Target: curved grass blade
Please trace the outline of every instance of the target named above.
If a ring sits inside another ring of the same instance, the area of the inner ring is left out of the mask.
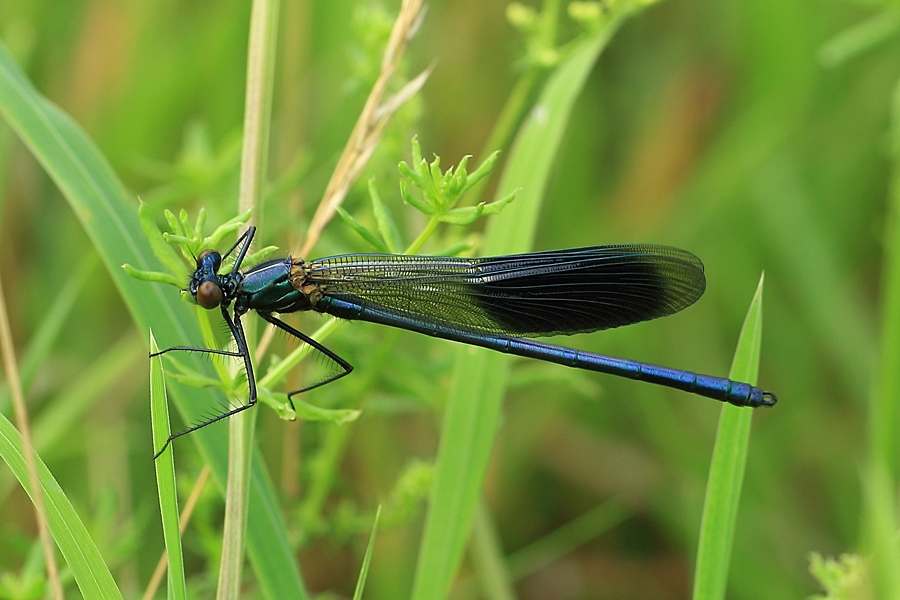
[[[353,600],[362,600],[363,593],[373,552],[376,535],[381,512],[381,505],[379,505],[376,512],[371,531],[356,587],[354,593]]]
[[[701,526],[693,594],[694,599],[724,599],[738,508],[748,452],[750,429],[754,412],[723,404],[711,463]],[[742,327],[729,377],[752,383],[757,381],[762,329],[762,298],[764,277],[762,275]]]
[[[187,599],[181,540],[179,528],[179,517],[174,464],[174,455],[170,447],[164,454],[154,461],[168,566],[167,570],[169,597],[178,600]],[[150,360],[150,393],[151,415],[154,449],[163,447],[171,434],[164,373],[160,356]],[[150,334],[150,353],[157,353],[159,349],[151,329]]]
[[[40,457],[36,456],[39,481],[43,492],[48,524],[54,540],[66,561],[84,598],[109,599],[122,599],[121,594],[107,566],[94,542],[71,503]],[[30,489],[28,485],[28,476],[19,433],[10,421],[0,414],[0,455],[26,490]]]

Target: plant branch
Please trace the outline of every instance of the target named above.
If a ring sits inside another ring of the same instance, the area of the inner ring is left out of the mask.
[[[292,254],[296,256],[307,256],[329,221],[334,217],[337,207],[341,205],[353,183],[371,156],[381,138],[382,133],[390,117],[403,103],[420,89],[430,73],[430,69],[417,76],[395,95],[383,101],[388,84],[398,69],[409,40],[415,34],[421,19],[422,0],[404,0],[383,56],[380,73],[357,120],[308,229],[306,238],[301,248]]]

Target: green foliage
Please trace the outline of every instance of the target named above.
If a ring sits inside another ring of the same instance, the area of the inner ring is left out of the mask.
[[[437,221],[458,225],[470,225],[483,215],[497,215],[501,209],[515,198],[515,190],[495,201],[488,203],[480,203],[474,207],[455,207],[464,193],[474,186],[492,170],[498,158],[498,152],[492,153],[470,176],[467,172],[468,156],[464,156],[456,168],[451,167],[442,173],[440,166],[440,159],[437,155],[432,162],[428,163],[422,158],[418,140],[414,138],[412,144],[413,168],[401,161],[398,168],[402,178],[400,182],[400,193],[404,202]],[[418,198],[408,187],[411,185],[421,191],[422,198]]]
[[[196,223],[192,226],[189,222],[187,211],[181,210],[178,218],[168,209],[163,213],[172,232],[161,232],[156,224],[155,218],[149,205],[142,202],[138,210],[141,226],[157,258],[169,269],[169,273],[154,271],[145,271],[137,269],[126,263],[121,267],[131,276],[142,281],[158,283],[166,283],[181,288],[192,265],[196,265],[196,257],[206,249],[215,249],[221,247],[226,238],[234,238],[236,233],[244,228],[251,215],[251,210],[246,211],[217,227],[211,235],[204,237],[202,233],[206,220],[206,211],[202,206],[198,212]],[[244,257],[249,263],[260,262],[274,253],[278,247],[270,246]],[[181,261],[171,247],[165,244],[177,245],[185,262]],[[229,257],[233,264],[234,256]]]
[[[413,169],[402,160],[398,167],[400,175],[400,194],[403,201],[431,219],[417,238],[403,253],[413,253],[419,250],[440,223],[467,226],[471,225],[482,216],[496,215],[515,198],[516,190],[495,201],[488,203],[482,202],[472,207],[456,207],[463,195],[487,176],[496,164],[499,152],[494,152],[471,174],[467,173],[468,156],[463,157],[459,164],[444,171],[440,167],[440,158],[436,155],[432,162],[428,163],[423,159],[417,138],[412,138]],[[349,226],[378,251],[384,253],[400,253],[403,244],[397,225],[389,209],[380,198],[374,181],[370,181],[368,188],[374,216],[378,226],[378,235],[368,229],[345,210],[339,207],[338,213],[344,221]],[[410,190],[410,186],[418,190],[418,194]]]
[[[725,598],[727,581],[738,511],[749,449],[752,413],[727,404],[722,407],[709,473],[695,574],[693,597],[697,599]],[[761,277],[743,325],[729,376],[733,380],[757,384],[762,336],[762,306],[764,277]]]
[[[827,559],[816,553],[811,554],[809,568],[810,572],[825,590],[825,594],[811,596],[811,600],[865,600],[873,597],[868,569],[864,560],[859,555],[845,554],[836,559]]]
[[[508,357],[483,349],[462,348],[457,350],[457,360],[444,419],[432,493],[413,590],[413,598],[420,600],[445,596],[470,534],[471,526],[494,441],[508,370]],[[590,39],[564,62],[545,86],[537,105],[552,107],[548,117],[534,115],[523,124],[513,145],[510,161],[498,186],[498,196],[506,199],[520,182],[526,183],[525,191],[502,221],[490,221],[483,249],[488,254],[501,255],[524,251],[530,247],[556,147],[560,142],[573,105],[594,63],[615,29],[611,27]]]
[[[332,221],[316,244],[317,255],[362,251],[490,254],[504,251],[643,241],[688,248],[704,260],[708,281],[706,297],[679,316],[560,342],[565,345],[714,374],[725,373],[759,272],[766,271],[765,314],[759,381],[781,398],[773,410],[755,411],[749,442],[745,421],[724,435],[726,417],[715,403],[650,386],[517,359],[505,379],[487,359],[452,344],[362,324],[300,322],[357,366],[352,377],[296,400],[298,421],[289,424],[283,391],[314,366],[276,337],[258,363],[264,385],[257,432],[247,523],[248,566],[241,591],[249,598],[351,597],[365,563],[365,598],[408,598],[417,577],[457,598],[540,594],[564,597],[688,597],[694,587],[735,598],[897,597],[897,492],[900,475],[898,184],[897,11],[884,3],[668,2],[641,13],[645,1],[547,2],[432,3],[388,93],[433,64],[425,91],[395,116],[343,205],[345,221]],[[137,10],[121,2],[0,2],[0,258],[47,498],[67,597],[139,597],[166,546],[153,470],[146,333],[151,325],[160,345],[224,343],[218,316],[178,301],[199,251],[229,248],[243,225],[207,234],[236,215],[248,44],[246,3],[149,3]],[[254,216],[262,243],[288,248],[301,239],[378,71],[397,4],[342,0],[320,4],[282,3],[266,199]],[[181,540],[188,597],[213,597],[221,548],[228,428],[212,427],[173,446],[180,507],[205,463],[213,475]],[[12,425],[0,419],[0,452],[12,468],[0,471],[0,596],[36,597],[46,589]],[[162,360],[174,428],[226,403],[241,386],[221,361],[182,356]],[[583,82],[570,69],[587,42],[617,32]],[[518,188],[516,201],[484,220],[491,202]],[[473,185],[466,160],[494,170]],[[430,158],[411,154],[408,141],[417,133]],[[383,505],[377,541],[368,543],[377,506]],[[8,391],[0,381],[0,409],[8,416]],[[804,559],[814,552],[848,556],[834,560]],[[417,553],[433,572],[417,574]]]
[[[170,451],[158,457],[154,461],[164,537],[166,545],[168,588],[170,597],[180,600],[187,598],[183,557],[179,528],[179,513],[176,486],[174,454]],[[160,359],[151,359],[150,370],[150,389],[151,419],[155,449],[159,453],[168,442],[171,432],[165,383],[165,378]],[[150,336],[150,346],[151,354],[160,351],[151,331]]]

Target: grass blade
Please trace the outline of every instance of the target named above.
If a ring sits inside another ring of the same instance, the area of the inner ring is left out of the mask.
[[[107,566],[89,533],[64,492],[40,458],[36,456],[38,476],[44,496],[48,524],[54,540],[66,561],[84,598],[109,599],[122,599],[121,594]],[[8,419],[0,415],[0,455],[26,490],[30,489],[27,484],[28,476],[19,433]]]
[[[453,380],[446,410],[423,540],[420,550],[412,597],[416,600],[431,600],[445,596],[466,544],[492,449],[507,376],[507,357],[499,353],[462,346],[458,351]],[[618,17],[588,39],[563,62],[551,76],[530,116],[523,125],[511,150],[508,164],[498,187],[497,198],[502,198],[521,186],[517,201],[488,223],[483,251],[485,255],[499,255],[527,251],[531,246],[544,189],[574,103],[594,63],[621,21]]]
[[[381,504],[377,508],[372,528],[360,572],[358,580],[354,593],[353,600],[361,600],[363,593],[373,552],[377,529],[381,513]]]
[[[179,513],[174,465],[174,453],[166,452],[154,461],[160,504],[160,508],[168,565],[168,580],[169,598],[183,600],[187,598],[183,559],[179,528]],[[160,356],[150,360],[150,393],[151,415],[154,449],[162,448],[171,434],[164,373]],[[150,336],[150,345],[151,353],[157,353],[159,349],[151,329]]]
[[[694,599],[709,599],[724,598],[738,508],[748,452],[750,430],[754,410],[723,404],[709,474],[702,520],[693,594]],[[762,327],[762,298],[764,277],[761,277],[744,322],[729,376],[731,379],[755,384],[758,372]]]

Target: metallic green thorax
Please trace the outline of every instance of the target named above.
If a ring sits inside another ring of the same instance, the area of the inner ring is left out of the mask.
[[[294,260],[290,257],[260,264],[244,272],[239,285],[239,291],[235,299],[236,309],[242,313],[252,309],[267,312],[288,313],[313,309],[316,301],[321,298],[322,292],[317,286],[305,286],[305,271],[302,260]]]

